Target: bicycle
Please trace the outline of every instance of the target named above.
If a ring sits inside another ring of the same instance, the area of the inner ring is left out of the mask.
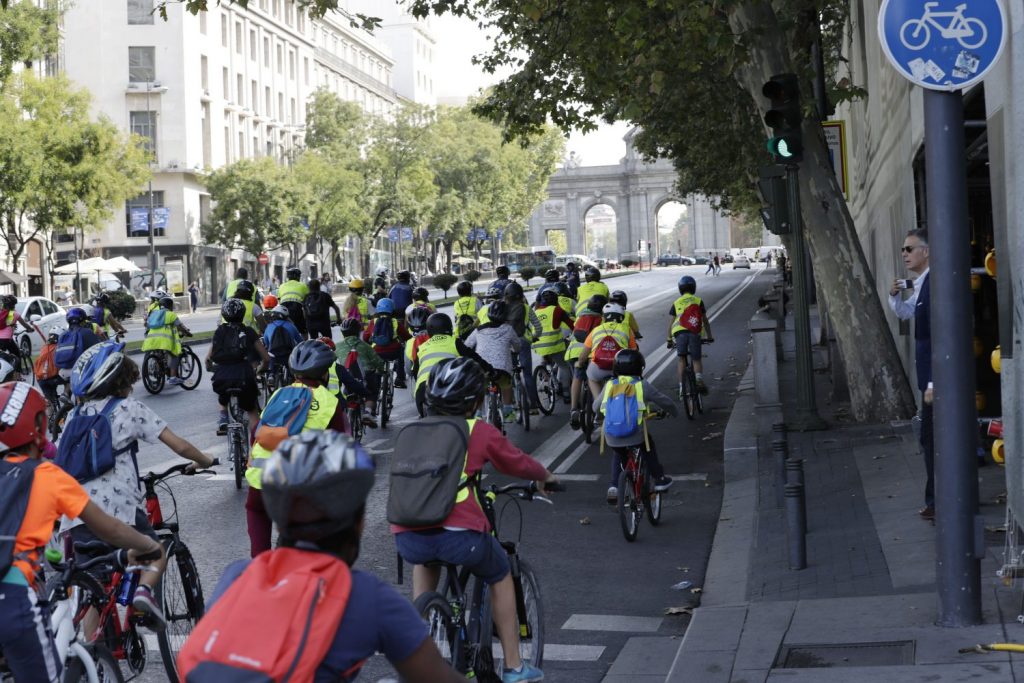
[[[968,6],[966,2],[957,6],[955,11],[938,12],[932,10],[940,4],[936,2],[927,2],[924,6],[924,13],[920,18],[907,20],[901,27],[899,34],[901,43],[909,50],[921,50],[929,44],[931,39],[931,28],[934,27],[944,39],[955,39],[964,49],[975,49],[983,45],[987,39],[987,28],[981,19],[964,17],[964,12]],[[936,18],[949,18],[948,25],[944,26],[938,22]],[[978,36],[978,40],[970,41],[966,39]]]
[[[394,402],[394,384],[395,360],[385,360],[385,371],[381,377],[377,403],[380,414],[380,426],[383,430],[390,418]]]
[[[142,378],[144,386],[150,394],[159,394],[170,376],[170,352],[165,350],[153,350],[145,352],[143,359]],[[190,346],[183,346],[178,365],[178,376],[182,381],[180,385],[183,389],[191,391],[199,385],[202,375],[202,364],[197,356]]]
[[[504,435],[506,433],[504,424],[502,403],[500,387],[495,378],[490,378],[485,399],[485,407],[484,414],[486,421],[499,430]]]
[[[628,452],[617,481],[618,487],[617,507],[622,531],[627,541],[632,542],[636,539],[640,524],[645,512],[652,526],[657,526],[660,522],[662,506],[662,494],[656,491],[649,473],[643,443],[628,447]],[[658,412],[651,412],[647,419],[661,419],[665,414]]]
[[[594,399],[588,381],[584,378],[581,385],[580,394],[581,405],[580,408],[580,421],[581,429],[584,435],[585,443],[589,444],[593,443],[593,439],[595,424],[595,415],[593,407],[593,403]]]
[[[696,376],[691,356],[688,354],[684,357],[686,365],[684,371],[682,386],[682,390],[679,397],[683,402],[686,415],[692,421],[697,413],[703,414],[703,401],[702,394],[697,385]],[[702,339],[700,344],[704,345],[712,343],[712,340],[706,339]]]
[[[243,391],[239,389],[229,389],[227,393],[229,397],[227,409],[228,416],[227,431],[229,442],[229,457],[234,473],[234,479],[237,491],[241,489],[245,478],[245,473],[249,457],[249,422],[248,415],[240,408],[239,397]]]
[[[530,402],[523,376],[523,368],[520,363],[518,354],[515,350],[511,351],[512,365],[512,376],[514,400],[514,404],[518,412],[517,421],[528,433],[530,430]]]
[[[567,402],[569,397],[562,390],[559,376],[559,366],[549,357],[544,358],[543,362],[534,369],[534,380],[538,393],[540,410],[546,415],[551,415],[559,398]]]
[[[344,397],[347,407],[347,414],[348,420],[351,426],[352,437],[356,442],[361,443],[365,432],[365,426],[362,421],[364,400],[358,396]]]
[[[431,638],[444,658],[459,672],[484,681],[500,681],[503,665],[502,659],[495,650],[496,633],[492,617],[490,598],[483,581],[477,578],[469,590],[470,570],[446,563],[431,563],[445,569],[445,577],[440,591],[425,592],[415,600],[415,607],[427,622]],[[477,484],[477,497],[490,523],[494,537],[499,537],[498,517],[495,513],[494,503],[498,495],[508,496],[520,512],[520,531],[518,540],[500,541],[508,557],[515,589],[520,638],[520,657],[537,668],[542,667],[544,646],[543,602],[537,577],[530,564],[520,556],[518,548],[522,533],[522,514],[518,501],[540,501],[551,504],[551,500],[538,493],[536,482],[508,484],[504,486],[491,485],[480,495],[481,487]],[[564,485],[559,484],[544,491],[564,490]],[[399,565],[399,583],[402,569]]]
[[[62,432],[68,416],[74,406],[74,402],[67,392],[55,389],[55,398],[47,398],[48,413],[48,427],[50,434],[50,440],[56,442]],[[65,381],[58,386],[67,388],[69,384]]]

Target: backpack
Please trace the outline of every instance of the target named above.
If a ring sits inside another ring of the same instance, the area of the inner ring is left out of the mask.
[[[105,309],[100,306],[94,306],[93,311],[92,321],[96,324],[102,327],[105,323]]]
[[[262,413],[255,431],[255,442],[268,451],[273,451],[284,440],[301,432],[304,426],[313,401],[313,390],[304,386],[288,386],[278,389],[272,396]]]
[[[605,435],[620,438],[627,438],[635,435],[640,428],[640,408],[636,385],[640,382],[625,381],[621,378],[616,377],[609,380],[607,398],[604,404],[604,422],[601,439],[601,452],[603,453]],[[643,425],[644,441],[649,450],[649,443],[645,421]]]
[[[611,370],[615,356],[623,348],[616,339],[615,336],[609,335],[602,336],[593,350],[592,359],[598,367],[604,370]]]
[[[166,313],[166,309],[162,308],[158,308],[149,313],[147,320],[147,325],[148,329],[156,329],[165,326]]]
[[[471,426],[467,420],[440,416],[432,416],[409,424],[402,428],[396,439],[390,467],[389,480],[390,489],[387,506],[387,519],[389,523],[412,528],[437,526],[443,523],[454,508],[459,491],[474,482],[461,480],[467,457]]]
[[[377,346],[386,346],[393,343],[395,339],[394,330],[394,326],[392,323],[393,317],[389,314],[380,314],[374,321],[371,339],[372,343]]]
[[[115,468],[117,456],[129,451],[138,474],[138,467],[136,457],[138,449],[137,440],[120,449],[114,450],[112,444],[111,426],[109,416],[116,407],[121,403],[121,399],[109,399],[102,410],[83,413],[81,405],[75,407],[69,415],[59,441],[55,463],[81,483],[90,481]]]
[[[250,350],[247,336],[243,327],[226,323],[215,337],[219,343],[214,344],[213,352],[210,359],[215,363],[222,364],[242,363],[248,359]]]
[[[304,312],[307,317],[317,319],[325,317],[329,314],[327,306],[324,300],[325,298],[323,292],[309,293],[303,301]]]
[[[477,318],[470,315],[464,314],[458,317],[456,330],[459,339],[465,339],[476,328]]]
[[[602,316],[595,314],[581,314],[577,319],[572,333],[574,338],[579,342],[584,342],[591,331],[602,322]]]
[[[271,333],[268,352],[276,358],[287,358],[290,354],[296,344],[292,336],[284,324],[277,324]]]
[[[29,501],[35,468],[40,464],[40,460],[30,458],[18,463],[0,459],[0,578],[6,575],[17,558],[14,552],[17,532],[20,530]]]
[[[701,334],[703,326],[703,315],[700,304],[696,302],[692,302],[684,308],[678,318],[678,324],[686,331],[696,334]]]
[[[257,555],[197,624],[178,655],[177,663],[182,682],[195,683],[297,681],[311,681],[333,642],[347,606],[352,585],[351,572],[345,562],[326,553],[290,548],[279,548]],[[357,672],[362,663],[344,675]],[[253,624],[265,624],[264,628],[253,628]]]
[[[59,372],[55,359],[57,344],[47,344],[42,347],[40,354],[34,364],[34,374],[37,380],[44,380],[51,379],[57,376]]]
[[[84,341],[82,328],[78,327],[73,327],[61,333],[54,354],[54,361],[57,367],[61,369],[71,369],[84,350]]]

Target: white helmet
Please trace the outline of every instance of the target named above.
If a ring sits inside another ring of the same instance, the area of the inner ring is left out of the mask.
[[[161,289],[155,289],[150,295],[150,300],[158,300],[164,298],[168,296],[167,292]]]
[[[271,309],[271,312],[283,319],[286,319],[290,317],[290,313],[288,308],[285,306],[280,304]]]
[[[386,276],[388,271],[387,268],[382,267],[377,269],[376,274],[377,276],[382,277]]]
[[[607,303],[602,310],[602,314],[603,318],[607,319],[612,316],[617,316],[619,320],[623,320],[625,317],[625,309],[621,305],[614,303]]]

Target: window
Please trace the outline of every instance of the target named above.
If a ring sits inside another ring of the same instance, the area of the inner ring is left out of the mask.
[[[265,110],[264,112],[267,117],[273,118],[272,95],[270,87],[266,85],[265,90]]]
[[[289,78],[294,80],[296,77],[296,57],[294,51],[289,51]]]
[[[283,74],[283,60],[284,62],[283,53],[283,49],[281,45],[277,45],[276,50],[277,67],[277,71],[279,74]]]
[[[224,130],[224,143],[225,147],[224,151],[225,153],[224,157],[225,163],[229,163],[232,161],[231,146],[231,142],[230,127],[226,123]]]
[[[25,309],[24,318],[31,320],[34,315],[37,319],[42,317],[42,311],[39,300],[32,300]]]
[[[244,88],[243,83],[244,83],[242,74],[236,74],[236,89],[235,93],[237,102],[240,106],[245,106]]]
[[[231,100],[229,71],[225,66],[222,70],[222,91],[223,99],[229,101]]]
[[[129,54],[129,82],[150,82],[156,80],[155,75],[155,47],[149,46],[131,46],[128,48]]]
[[[208,69],[208,59],[206,55],[201,55],[201,86],[207,95],[209,90]]]
[[[199,11],[199,24],[200,32],[203,36],[207,34],[207,11]]]
[[[254,135],[252,139],[252,148],[251,146],[253,156],[259,156],[259,141],[258,136]]]
[[[280,12],[280,0],[272,0],[272,14],[276,19]]]
[[[127,0],[127,19],[129,25],[150,25],[154,24],[153,5],[153,0]]]
[[[284,105],[284,96],[282,93],[278,93],[278,102],[277,117],[279,120],[283,120],[285,116]]]
[[[129,111],[130,119],[130,132],[140,136],[145,139],[144,144],[145,149],[156,156],[156,112],[152,111]]]
[[[60,312],[55,303],[47,299],[39,299],[35,300],[40,304],[44,316],[55,314]]]
[[[304,81],[305,84],[308,85],[310,84],[310,76],[309,61],[308,57],[304,57],[303,61]]]
[[[243,30],[241,22],[235,22],[235,49],[236,53],[241,54],[243,53]]]
[[[238,138],[238,154],[239,158],[243,158],[245,155],[245,142],[244,131],[239,130],[237,134]]]
[[[271,58],[270,41],[268,37],[263,37],[263,46],[264,66],[270,69],[271,63]]]
[[[250,107],[255,111],[257,110],[259,98],[258,95],[258,85],[256,80],[251,80],[251,92]]]
[[[290,98],[290,116],[289,123],[293,124],[297,122],[296,112],[297,114],[296,106],[296,102],[295,98]]]
[[[144,193],[126,203],[126,234],[130,237],[148,237],[150,220],[149,211],[151,204],[149,193]],[[166,221],[165,212],[160,210],[164,208],[164,191],[153,191],[152,196],[152,205],[154,209],[152,220],[154,229],[153,233],[155,237],[165,237],[165,228],[159,226]]]
[[[221,14],[221,31],[222,47],[229,47],[229,31],[228,24],[229,20],[227,14]]]
[[[257,61],[258,57],[258,43],[255,30],[250,30],[249,35],[250,57],[251,61]]]

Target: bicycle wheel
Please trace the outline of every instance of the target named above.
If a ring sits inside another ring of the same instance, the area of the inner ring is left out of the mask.
[[[635,541],[639,526],[640,517],[642,513],[640,507],[641,503],[636,499],[635,480],[634,474],[626,469],[619,474],[618,485],[618,496],[617,505],[622,531],[627,541]]]
[[[361,443],[363,437],[364,429],[361,417],[361,411],[357,408],[352,408],[348,410],[348,418],[351,425],[352,437],[356,442]]]
[[[162,351],[148,351],[144,353],[142,372],[142,378],[145,389],[152,394],[159,394],[163,388],[165,380],[164,365],[162,361]]]
[[[525,385],[521,372],[516,375],[515,384],[515,396],[517,408],[519,412],[519,420],[525,431],[530,431],[530,404]]]
[[[703,414],[704,410],[703,401],[703,396],[700,391],[696,391],[696,387],[694,384],[695,388],[694,396],[695,394],[695,406],[698,414]]]
[[[158,645],[165,669],[170,680],[175,681],[179,680],[176,664],[176,658],[178,653],[204,612],[204,599],[198,570],[189,549],[179,541],[173,541],[169,548],[169,555],[166,570],[158,586],[158,592],[167,625],[165,630],[157,634]]]
[[[380,402],[381,418],[380,422],[381,428],[385,427],[390,419],[393,403],[394,390],[392,374],[389,366],[388,372],[382,377],[381,388],[381,398]]]
[[[689,420],[693,420],[696,411],[697,391],[695,379],[692,370],[688,367],[685,372],[683,383],[683,400],[685,412]]]
[[[458,671],[462,671],[459,660],[459,630],[454,620],[451,607],[444,596],[436,592],[427,592],[420,595],[414,602],[414,607],[427,623],[430,637],[436,646],[443,659]]]
[[[662,494],[654,490],[653,484],[645,464],[643,468],[641,494],[642,502],[648,519],[653,526],[657,526],[660,522],[662,507]]]
[[[556,394],[553,379],[551,373],[546,365],[540,364],[533,371],[534,381],[538,391],[538,396],[540,400],[539,407],[542,412],[546,415],[551,415],[554,409],[556,400]]]
[[[49,424],[49,428],[51,436],[51,441],[56,442],[62,432],[68,415],[72,408],[70,401],[60,399],[54,404],[55,410]]]
[[[241,443],[241,437],[240,430],[232,430],[231,436],[229,457],[234,473],[234,480],[236,485],[236,489],[240,490],[244,481],[244,474],[246,466],[247,456],[245,456],[243,447]]]
[[[179,376],[182,381],[182,388],[190,391],[196,388],[200,383],[202,376],[202,365],[194,351],[189,347],[184,347],[183,352],[179,360]]]
[[[107,648],[99,644],[91,644],[86,649],[95,667],[97,678],[100,683],[124,683],[124,678],[117,661]],[[89,677],[84,664],[78,657],[73,656],[71,652],[66,662],[66,666],[62,679],[63,683],[76,683],[89,681]]]
[[[583,403],[581,411],[581,428],[584,435],[585,443],[590,444],[593,442],[594,419],[593,402],[589,387],[585,382],[584,387],[581,393],[581,398]]]
[[[485,409],[485,415],[487,422],[504,433],[503,417],[497,392],[488,391],[486,398]]]

